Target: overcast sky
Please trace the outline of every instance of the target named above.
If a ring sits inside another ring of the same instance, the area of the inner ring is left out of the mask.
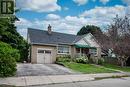
[[[82,26],[90,24],[96,25],[102,28],[102,29],[106,27],[112,20],[116,15],[117,13],[119,16],[123,16],[127,13],[125,12],[130,12],[130,0],[16,0],[17,9],[18,8],[20,8],[20,12],[16,13],[17,17],[21,20],[17,22],[16,23],[17,29],[20,34],[25,38],[26,38],[27,32],[27,28],[34,28],[38,29],[47,30],[48,23],[49,24],[51,24],[52,28],[53,31],[65,33],[76,34]]]

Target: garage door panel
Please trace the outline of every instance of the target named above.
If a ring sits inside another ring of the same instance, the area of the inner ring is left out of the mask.
[[[51,55],[46,54],[44,55],[45,57],[45,63],[52,63],[51,56]]]
[[[44,57],[43,59],[44,54],[42,53],[38,53],[37,58],[37,63],[43,63],[44,61]]]
[[[52,50],[44,50],[46,49],[42,50],[40,49],[39,51],[38,49],[37,58],[37,63],[52,63],[52,54],[51,56]]]

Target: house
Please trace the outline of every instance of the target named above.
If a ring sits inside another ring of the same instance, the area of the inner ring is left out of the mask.
[[[48,26],[48,31],[35,29],[29,28],[28,27],[28,32],[27,36],[28,42],[30,45],[30,54],[29,56],[31,63],[54,63],[56,61],[56,57],[59,56],[65,55],[69,55],[73,58],[75,58],[77,56],[86,55],[91,54],[91,56],[96,56],[94,57],[100,58],[101,56],[101,49],[97,42],[91,33],[81,36],[74,35],[70,34],[61,33],[57,32],[53,32],[50,25]]]

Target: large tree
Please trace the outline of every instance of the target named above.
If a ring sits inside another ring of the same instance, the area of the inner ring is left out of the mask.
[[[9,44],[14,48],[19,50],[21,55],[19,56],[21,56],[20,61],[23,61],[27,59],[28,51],[27,53],[28,49],[27,51],[28,47],[28,44],[27,43],[21,35],[17,32],[15,24],[14,24],[16,20],[16,17],[11,17],[7,18],[0,18],[0,35],[2,36],[1,41],[2,41]]]
[[[99,29],[101,28],[93,25],[85,25],[87,26],[83,26],[78,32],[77,35],[82,35],[90,33],[94,35],[98,32],[102,33],[101,29]]]
[[[130,58],[130,20],[129,18],[125,16],[126,17],[118,17],[117,15],[115,19],[114,17],[114,20],[111,24],[108,30],[109,42],[108,47],[109,45],[109,48],[113,49],[113,52],[117,55],[115,56],[119,59],[118,60],[122,67],[124,66],[128,58],[129,56]]]

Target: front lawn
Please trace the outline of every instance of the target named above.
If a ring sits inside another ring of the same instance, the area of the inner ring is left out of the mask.
[[[72,62],[62,62],[62,63],[64,66],[69,68],[75,71],[78,71],[86,74],[95,73],[109,73],[116,72],[114,70],[110,70],[99,66],[95,66],[90,64],[84,64]]]
[[[126,72],[130,72],[130,67],[121,67],[116,65],[108,64],[103,64],[104,67],[112,69],[120,70]]]

